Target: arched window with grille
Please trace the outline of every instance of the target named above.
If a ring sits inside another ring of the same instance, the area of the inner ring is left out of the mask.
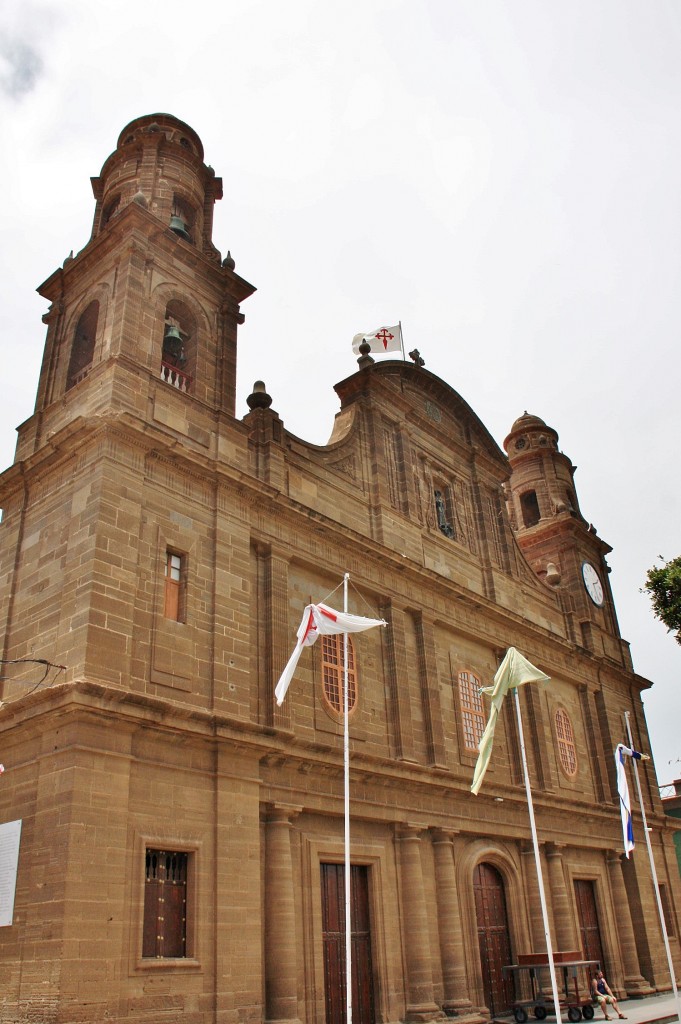
[[[486,724],[484,704],[480,690],[481,684],[480,679],[473,673],[465,670],[458,673],[458,690],[464,746],[467,751],[477,753],[480,740],[483,734]]]
[[[560,708],[555,711],[555,724],[559,758],[559,762],[564,772],[569,778],[573,778],[577,772],[577,759],[573,728],[568,713],[564,709]]]
[[[322,646],[322,685],[324,699],[327,705],[334,713],[342,714],[344,710],[344,634],[339,634],[321,636]],[[348,635],[348,708],[349,714],[355,708],[357,701],[357,675],[355,665],[355,656],[352,638]]]

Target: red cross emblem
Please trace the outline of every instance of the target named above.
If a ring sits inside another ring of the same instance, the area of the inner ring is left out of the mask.
[[[394,339],[394,335],[388,331],[384,328],[377,332],[376,337],[378,340],[382,341],[384,346],[384,350],[387,350],[388,342]]]

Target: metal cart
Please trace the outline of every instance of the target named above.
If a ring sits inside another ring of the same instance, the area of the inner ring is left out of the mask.
[[[548,1016],[555,1016],[555,1010],[547,954],[527,955],[519,958],[520,963],[502,967],[504,977],[511,975],[513,979],[515,999],[513,1006],[513,1014],[517,1024],[526,1024],[531,1009],[537,1020],[542,1021]],[[566,954],[557,953],[554,960],[561,1013],[565,1010],[569,1021],[574,1023],[582,1019],[591,1020],[595,1014],[591,992],[591,977],[601,966],[597,960],[564,959]]]

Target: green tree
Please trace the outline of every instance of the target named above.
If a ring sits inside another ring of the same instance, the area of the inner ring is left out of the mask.
[[[677,642],[681,645],[681,556],[666,563],[661,567],[654,567],[648,570],[644,589],[649,593],[653,607],[654,614],[662,621],[670,632],[675,632]]]

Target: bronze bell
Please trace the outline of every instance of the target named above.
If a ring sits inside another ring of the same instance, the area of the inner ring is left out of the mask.
[[[190,238],[185,221],[180,216],[172,215],[170,221],[170,229],[178,235],[189,242]]]
[[[163,344],[163,360],[176,366],[180,367],[184,366],[187,361],[183,346],[181,332],[175,325],[167,325],[165,329]]]

